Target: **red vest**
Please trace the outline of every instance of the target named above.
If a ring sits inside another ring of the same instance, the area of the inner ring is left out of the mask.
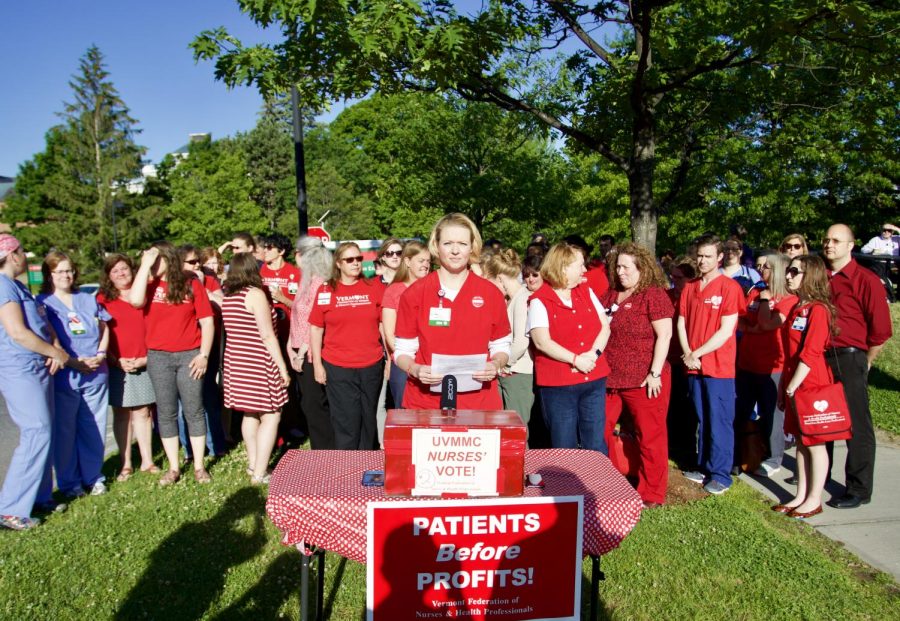
[[[591,350],[602,325],[591,300],[588,287],[582,284],[572,289],[572,308],[567,307],[549,285],[545,282],[542,287],[530,297],[529,301],[539,299],[547,310],[550,338],[559,345],[577,354]],[[564,386],[596,380],[605,377],[609,374],[609,369],[605,356],[601,356],[592,372],[586,375],[578,371],[572,366],[571,361],[561,362],[549,357],[535,348],[534,364],[537,386]]]

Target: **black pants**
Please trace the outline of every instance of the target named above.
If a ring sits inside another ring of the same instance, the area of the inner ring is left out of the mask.
[[[858,350],[853,352],[842,351],[826,353],[826,359],[833,372],[835,379],[843,384],[850,412],[853,437],[846,441],[848,451],[845,468],[845,483],[848,493],[867,499],[872,496],[876,446],[875,435],[869,405],[867,377],[868,373],[868,363],[866,353]],[[827,444],[830,464],[833,451],[833,442]]]
[[[302,370],[298,378],[301,400],[301,408],[307,422],[311,448],[315,450],[330,450],[335,448],[334,443],[333,432],[326,391],[324,386],[315,381],[313,365],[304,358]]]
[[[383,381],[384,359],[369,367],[357,368],[339,367],[323,361],[326,372],[326,389],[334,437],[334,448],[340,450],[372,450],[376,449],[377,431],[376,417],[379,397]]]

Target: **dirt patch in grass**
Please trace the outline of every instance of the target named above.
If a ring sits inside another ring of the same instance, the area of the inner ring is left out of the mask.
[[[687,479],[682,475],[681,470],[670,465],[669,468],[669,475],[666,498],[666,503],[670,505],[680,505],[689,503],[703,498],[709,495],[703,490],[702,486]]]

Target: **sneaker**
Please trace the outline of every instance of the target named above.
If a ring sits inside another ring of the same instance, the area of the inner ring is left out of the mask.
[[[7,515],[2,515],[0,518],[0,526],[13,530],[22,531],[31,529],[36,527],[40,524],[40,520],[36,518],[26,517],[22,517]]]
[[[85,492],[83,488],[79,487],[63,494],[68,502],[71,502],[84,496],[85,496]]]
[[[107,493],[107,488],[103,481],[98,481],[92,486],[90,494],[92,496],[98,496]]]
[[[716,480],[711,480],[702,488],[707,492],[714,495],[720,495],[728,491],[729,487],[724,485]]]
[[[682,474],[685,478],[695,483],[702,485],[706,479],[706,476],[702,472],[696,471],[683,471]]]
[[[774,467],[764,462],[762,462],[759,467],[754,472],[755,475],[768,478],[779,472],[781,470],[780,466]]]
[[[35,503],[33,510],[36,513],[43,513],[47,514],[54,513],[61,513],[66,511],[68,507],[67,503],[58,502],[54,500],[51,500],[43,503]]]

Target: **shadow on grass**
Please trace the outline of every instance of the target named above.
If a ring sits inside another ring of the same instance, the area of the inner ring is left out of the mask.
[[[249,589],[236,601],[213,618],[221,621],[242,620],[253,621],[278,618],[282,604],[298,591],[299,583],[298,577],[301,570],[300,555],[291,550],[287,550],[270,564],[265,573],[254,586]],[[324,617],[329,618],[330,613]]]
[[[870,370],[868,376],[868,383],[870,387],[891,391],[896,391],[900,392],[900,379],[890,374],[886,373],[880,369],[873,366]]]
[[[117,613],[116,618],[126,620],[149,617],[168,620],[201,618],[220,594],[229,570],[253,558],[262,552],[267,543],[263,514],[260,510],[263,500],[258,489],[248,487],[238,491],[228,498],[218,512],[208,520],[186,524],[165,539],[150,556],[148,567]],[[274,614],[256,618],[272,618]]]

